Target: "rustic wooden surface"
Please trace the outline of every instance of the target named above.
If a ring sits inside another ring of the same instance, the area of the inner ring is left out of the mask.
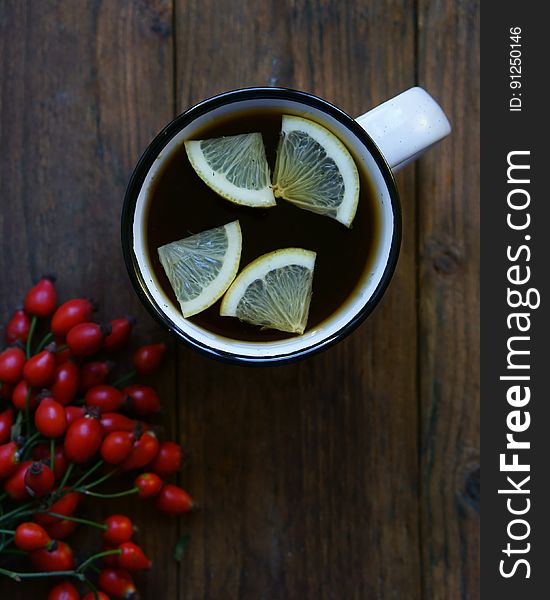
[[[0,0],[0,226],[1,320],[5,319],[30,284],[44,272],[57,272],[61,295],[93,293],[106,317],[134,312],[139,318],[138,339],[167,339],[172,353],[159,384],[165,402],[164,426],[192,449],[192,459],[180,478],[202,506],[200,511],[178,522],[158,518],[136,501],[127,504],[141,526],[140,540],[157,564],[152,572],[139,580],[144,599],[316,599],[450,600],[479,598],[479,355],[479,193],[479,12],[478,0],[302,0],[243,2],[204,0]],[[171,118],[196,101],[223,90],[250,85],[289,86],[316,93],[355,115],[414,84],[424,85],[442,104],[455,128],[451,137],[398,176],[404,219],[403,245],[397,272],[380,306],[364,325],[336,348],[298,364],[268,369],[237,368],[212,362],[168,340],[140,307],[125,272],[119,244],[119,217],[125,185],[135,162],[154,134]],[[0,596],[16,593],[22,598],[44,598],[43,587],[0,582]],[[192,537],[181,566],[171,560],[172,543],[186,532]]]

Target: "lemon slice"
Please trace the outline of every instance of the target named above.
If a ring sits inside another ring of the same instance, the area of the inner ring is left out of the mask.
[[[219,315],[237,317],[241,320],[251,324],[292,333],[302,334],[306,327],[312,293],[312,282],[316,253],[299,248],[286,248],[263,255],[253,261],[239,274],[223,298]]]
[[[276,204],[270,184],[270,172],[266,157],[261,133],[249,133],[239,135],[222,137],[196,141],[186,141],[185,146],[188,157],[194,169],[207,185],[220,195],[236,204],[254,207],[268,207]]]
[[[273,190],[275,197],[281,197],[303,209],[331,217],[350,227],[356,212],[359,196],[359,176],[354,160],[344,145],[336,136],[316,122],[299,117],[283,115],[281,135],[273,177]]]
[[[181,307],[184,317],[189,317],[206,309],[216,302],[226,291],[236,276],[239,267],[242,243],[242,236],[239,222],[235,221],[223,226],[208,230],[162,246],[158,250],[160,260]]]

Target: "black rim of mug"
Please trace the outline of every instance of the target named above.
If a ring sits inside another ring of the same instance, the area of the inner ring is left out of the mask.
[[[276,365],[295,361],[329,348],[352,332],[372,313],[388,286],[396,266],[401,242],[401,212],[398,192],[392,171],[376,144],[354,118],[327,101],[306,92],[285,88],[256,87],[228,91],[202,101],[178,116],[157,135],[147,148],[139,160],[127,186],[121,218],[121,232],[123,255],[132,284],[141,301],[155,319],[168,330],[188,345],[202,354],[228,363],[245,365]],[[160,308],[145,283],[133,249],[133,221],[138,196],[147,174],[160,152],[178,132],[198,117],[224,105],[255,99],[291,100],[319,110],[336,119],[348,129],[365,145],[379,167],[390,195],[394,224],[389,256],[382,276],[375,290],[363,308],[347,323],[335,333],[302,349],[275,356],[250,356],[218,350],[198,341],[179,328]]]

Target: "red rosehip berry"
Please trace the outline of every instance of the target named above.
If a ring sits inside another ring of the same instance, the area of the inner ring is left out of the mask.
[[[160,477],[154,473],[145,473],[138,475],[134,481],[134,484],[139,490],[138,496],[143,499],[156,496],[161,490],[164,483]]]
[[[7,343],[10,344],[18,341],[24,343],[27,341],[31,323],[28,315],[21,309],[17,309],[8,322],[5,329],[5,338]]]
[[[72,516],[76,509],[82,496],[76,492],[69,492],[52,504],[48,511],[65,516]],[[35,521],[44,527],[48,527],[53,524],[61,521],[61,518],[52,516],[43,512],[36,512],[33,517]]]
[[[176,473],[180,470],[182,458],[182,450],[180,445],[174,442],[168,441],[160,442],[158,454],[155,459],[149,464],[148,468],[155,473],[163,477],[167,477]]]
[[[74,421],[67,429],[64,442],[64,451],[66,456],[69,461],[79,464],[84,463],[91,459],[99,449],[103,439],[101,423],[92,414]]]
[[[24,481],[26,490],[31,497],[42,497],[49,493],[53,488],[55,481],[54,474],[50,467],[41,462],[32,462],[28,469],[26,469]]]
[[[68,427],[76,420],[84,417],[86,413],[85,407],[81,406],[65,406],[64,408],[66,417],[67,427]]]
[[[19,463],[18,445],[13,441],[0,445],[0,479],[8,477],[14,473]]]
[[[54,381],[51,387],[51,391],[56,401],[65,406],[71,403],[75,398],[79,388],[79,368],[75,363],[69,361],[57,366],[55,370]]]
[[[11,436],[11,428],[14,422],[14,412],[13,408],[9,407],[0,412],[0,445],[6,443],[10,440]]]
[[[126,570],[118,568],[105,568],[99,573],[98,584],[101,589],[114,598],[119,598],[125,600],[131,600],[137,597],[137,592],[136,587],[130,574]]]
[[[132,329],[136,322],[133,317],[125,317],[112,320],[108,323],[111,325],[111,333],[105,337],[104,344],[104,349],[110,352],[118,351],[125,346],[129,339]]]
[[[122,543],[130,541],[134,533],[134,527],[131,519],[124,515],[110,515],[104,522],[106,529],[103,534],[103,538],[107,544],[111,544],[117,546]]]
[[[78,527],[78,523],[72,520],[64,519],[46,526],[45,527],[46,531],[53,539],[58,540],[65,539],[75,531]]]
[[[55,585],[50,591],[48,595],[47,600],[80,600],[80,594],[75,586],[70,582],[66,581]],[[90,592],[91,595],[90,598],[94,598],[93,593],[94,592]]]
[[[187,512],[193,508],[193,501],[190,495],[186,491],[179,487],[172,484],[167,484],[162,489],[156,498],[156,507],[160,510],[166,513],[176,515],[182,514]]]
[[[146,431],[142,436],[133,443],[132,450],[128,457],[121,463],[121,468],[124,470],[129,470],[140,469],[152,461],[156,456],[158,452],[159,444],[158,440],[155,434],[150,431]]]
[[[126,542],[119,545],[121,552],[118,561],[120,566],[129,570],[140,570],[149,569],[152,563],[150,559],[148,559],[139,546],[131,542]]]
[[[21,550],[28,552],[48,547],[51,544],[52,540],[42,526],[32,522],[25,522],[18,525],[15,531],[14,542],[17,547]]]
[[[33,551],[29,555],[31,562],[35,568],[40,571],[50,572],[57,571],[68,571],[74,569],[75,563],[73,553],[70,547],[64,541],[58,541],[54,549],[41,549]]]
[[[44,276],[27,294],[24,301],[24,308],[27,313],[39,317],[49,317],[54,311],[57,304],[57,296],[54,284],[55,278],[51,276]]]
[[[29,498],[30,496],[25,483],[25,479],[27,471],[33,463],[33,461],[25,461],[18,464],[15,471],[4,481],[4,492],[8,494],[8,496],[14,500],[19,501]]]
[[[51,331],[55,336],[63,338],[67,335],[71,328],[79,324],[90,320],[96,307],[94,302],[88,299],[71,299],[62,304],[55,312],[51,321]]]
[[[116,412],[121,408],[125,400],[125,395],[119,390],[113,386],[102,384],[91,388],[86,392],[85,399],[85,404],[89,406],[95,406],[100,409],[101,412]]]
[[[121,414],[113,412],[101,414],[101,424],[103,429],[103,433],[105,436],[113,432],[118,431],[134,432],[138,427],[138,422]]]
[[[161,363],[166,350],[166,346],[163,342],[158,344],[144,345],[136,350],[133,357],[133,363],[136,370],[143,375],[149,375],[153,373],[157,370]]]
[[[104,461],[109,464],[118,465],[127,459],[133,449],[133,443],[135,439],[133,433],[122,431],[114,431],[106,436],[103,441],[100,449],[100,453]]]
[[[28,382],[23,379],[14,387],[12,395],[12,403],[17,410],[26,411],[26,403],[28,402],[30,411],[36,407],[38,390],[32,390]]]
[[[55,354],[47,348],[32,357],[25,363],[23,371],[23,377],[31,387],[46,387],[54,381],[56,365]]]
[[[129,408],[135,413],[140,416],[146,416],[160,412],[161,404],[160,398],[156,391],[151,386],[139,385],[129,385],[123,389],[123,393],[129,398]]]
[[[10,384],[17,384],[20,380],[24,371],[26,358],[24,351],[20,348],[16,346],[5,349],[0,355],[0,382]]]
[[[103,344],[103,340],[110,330],[110,326],[99,325],[92,322],[85,322],[75,325],[68,333],[66,339],[67,344],[72,353],[76,356],[89,356],[94,354],[100,350]]]
[[[80,389],[85,392],[95,386],[105,383],[109,373],[115,364],[109,361],[91,361],[93,362],[88,362],[82,365],[80,369]]]
[[[38,431],[44,436],[48,438],[56,438],[62,436],[66,429],[67,424],[64,407],[58,402],[51,397],[43,397],[40,401],[34,416],[35,425]]]

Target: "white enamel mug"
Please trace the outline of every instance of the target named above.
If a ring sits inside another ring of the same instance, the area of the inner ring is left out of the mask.
[[[137,164],[127,188],[122,216],[122,243],[125,261],[133,284],[141,300],[154,317],[181,340],[206,355],[237,364],[279,364],[308,356],[335,343],[350,333],[371,313],[386,289],[396,266],[401,238],[401,213],[398,194],[393,174],[451,132],[450,123],[437,103],[423,88],[415,87],[408,90],[355,119],[328,102],[308,93],[281,88],[249,88],[227,92],[202,101],[177,117],[153,140]],[[258,108],[277,110],[316,121],[328,128],[343,141],[359,164],[360,169],[369,176],[381,210],[381,231],[375,257],[350,296],[334,313],[318,325],[309,329],[302,335],[276,341],[253,342],[231,339],[212,332],[186,319],[163,291],[154,273],[147,249],[145,220],[151,196],[150,191],[156,176],[164,163],[185,140],[191,138],[209,122]]]

